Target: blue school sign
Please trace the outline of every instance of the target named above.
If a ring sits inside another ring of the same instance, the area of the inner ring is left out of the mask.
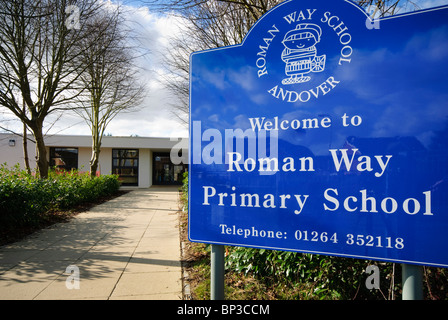
[[[190,62],[190,152],[189,237],[191,241],[303,252],[448,267],[448,6],[385,18],[375,21],[353,2],[341,0],[291,0],[278,5],[255,24],[241,45],[194,53]]]

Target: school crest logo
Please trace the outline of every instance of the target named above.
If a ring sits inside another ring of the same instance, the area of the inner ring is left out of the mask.
[[[310,73],[321,72],[325,70],[326,55],[322,55],[318,56],[316,46],[320,41],[322,34],[322,30],[318,25],[309,23],[297,24],[296,28],[286,33],[282,42],[285,47],[281,55],[281,60],[286,63],[285,70],[285,74],[289,77],[282,80],[282,84],[287,85],[307,82],[312,78],[309,76],[304,76]]]
[[[334,72],[338,68],[350,63],[352,58],[353,50],[351,46],[352,38],[348,27],[340,16],[335,15],[330,12],[316,9],[305,9],[291,12],[284,16],[274,24],[268,27],[260,40],[255,62],[259,79],[263,78],[269,81],[270,87],[265,90],[275,98],[290,103],[305,103],[313,99],[318,99],[337,87],[340,82]],[[327,57],[329,48],[331,52],[331,66]]]

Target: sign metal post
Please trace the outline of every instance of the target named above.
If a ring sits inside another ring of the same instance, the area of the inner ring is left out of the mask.
[[[402,299],[405,300],[423,300],[423,267],[418,265],[402,264],[402,284],[403,288]]]
[[[211,247],[211,300],[224,300],[224,273],[225,269],[224,252],[224,245],[218,245],[212,244]]]

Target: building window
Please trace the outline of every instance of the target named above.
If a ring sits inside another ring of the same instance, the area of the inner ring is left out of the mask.
[[[182,184],[183,177],[183,173],[188,169],[184,164],[175,165],[171,162],[170,153],[153,153],[153,185],[178,185]]]
[[[60,170],[62,169],[67,171],[71,171],[72,169],[77,170],[78,168],[78,148],[54,147],[50,147],[50,166]]]
[[[122,183],[122,185],[133,186],[138,186],[138,172],[139,150],[137,149],[112,149],[112,173],[119,175],[119,179]]]

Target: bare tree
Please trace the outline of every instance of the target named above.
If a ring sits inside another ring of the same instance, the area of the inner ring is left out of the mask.
[[[43,130],[45,118],[51,113],[66,109],[77,95],[83,91],[75,87],[77,76],[85,66],[81,64],[79,59],[82,55],[79,45],[80,40],[86,35],[85,22],[96,13],[102,2],[91,0],[0,0],[0,106],[6,108],[22,121],[32,131],[36,145],[36,154],[37,166],[40,176],[44,179],[48,174],[48,163]],[[22,100],[26,105],[22,109]],[[70,23],[73,19],[74,24]]]
[[[80,44],[84,53],[81,61],[87,66],[80,75],[79,79],[80,87],[85,88],[85,92],[76,99],[81,108],[75,110],[86,122],[90,128],[92,136],[92,154],[90,162],[90,173],[92,177],[96,175],[103,136],[107,126],[118,113],[135,110],[143,99],[146,85],[139,81],[138,69],[134,62],[137,57],[137,53],[130,43],[130,32],[125,29],[121,10],[119,6],[111,6],[89,22],[88,29],[89,35]],[[94,35],[102,34],[101,39]]]

